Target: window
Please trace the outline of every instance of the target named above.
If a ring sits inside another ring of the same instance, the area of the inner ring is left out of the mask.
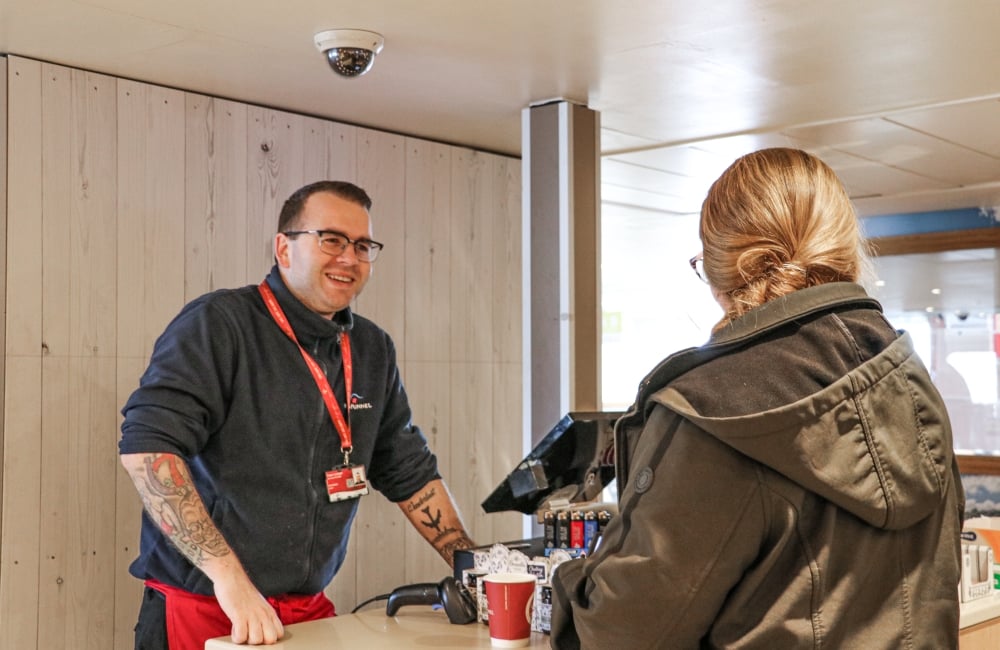
[[[930,371],[933,381],[945,400],[952,424],[955,448],[960,454],[983,455],[1000,454],[1000,405],[998,399],[997,298],[999,268],[996,249],[986,248],[884,256],[875,259],[878,280],[871,293],[882,302],[887,317],[894,326],[911,333],[918,353]]]
[[[698,279],[689,266],[689,259],[701,250],[698,228],[698,215],[664,217],[661,213],[604,204],[602,219],[602,280],[601,295],[603,316],[601,388],[603,411],[623,411],[633,403],[640,380],[660,361],[671,353],[707,342],[713,326],[723,315],[707,285]]]
[[[890,255],[874,259],[878,279],[868,290],[883,303],[886,316],[897,329],[907,330],[947,405],[952,422],[956,451],[970,455],[1000,455],[1000,398],[997,361],[1000,354],[1000,317],[996,304],[1000,289],[1000,261],[995,248]],[[602,397],[604,410],[626,410],[633,402],[639,382],[661,359],[681,349],[703,344],[722,313],[705,285],[692,273],[687,260],[700,250],[697,215],[665,217],[661,214],[605,204],[602,222]]]

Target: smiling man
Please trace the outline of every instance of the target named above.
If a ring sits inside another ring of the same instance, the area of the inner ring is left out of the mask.
[[[359,502],[372,487],[397,504],[411,523],[450,565],[456,549],[473,547],[423,434],[413,425],[391,338],[374,323],[352,312],[350,304],[365,286],[383,246],[372,238],[369,196],[360,188],[347,182],[321,181],[298,189],[283,205],[274,242],[275,267],[261,284],[209,293],[187,304],[159,338],[139,387],[124,405],[120,456],[144,503],[140,552],[129,571],[147,584],[134,639],[136,649],[202,648],[205,639],[230,634],[236,643],[271,644],[283,636],[283,625],[334,615],[334,607],[323,593],[345,558],[350,527]]]
[[[295,194],[282,211],[274,244],[275,255],[281,277],[293,295],[311,310],[326,318],[332,318],[336,313],[348,307],[353,299],[362,291],[370,276],[373,261],[383,246],[371,238],[371,224],[363,196],[347,198],[330,192],[318,191],[308,195],[304,202]]]

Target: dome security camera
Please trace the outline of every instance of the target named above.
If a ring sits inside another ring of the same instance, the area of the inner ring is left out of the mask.
[[[368,30],[348,29],[335,29],[317,33],[314,37],[314,42],[318,50],[325,55],[331,68],[340,76],[348,78],[356,78],[371,70],[376,55],[382,50],[384,42],[382,35]]]

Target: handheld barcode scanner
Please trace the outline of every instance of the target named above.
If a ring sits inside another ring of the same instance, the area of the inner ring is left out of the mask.
[[[466,589],[462,586],[452,577],[448,576],[438,583],[422,583],[398,587],[392,591],[389,596],[386,608],[386,616],[395,616],[400,607],[411,605],[439,605],[443,608],[452,624],[467,624],[475,621],[477,617],[477,608],[473,599]]]

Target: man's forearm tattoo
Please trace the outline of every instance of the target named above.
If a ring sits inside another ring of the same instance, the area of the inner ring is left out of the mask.
[[[407,504],[407,512],[413,512],[419,509],[436,496],[436,489],[432,488],[416,499]]]
[[[207,554],[218,557],[230,553],[225,541],[211,520],[193,485],[173,455],[151,454],[145,458],[143,475],[135,482],[148,515],[177,548],[196,566],[202,566]]]
[[[427,519],[420,522],[422,524],[426,527],[432,528],[439,533],[441,532],[440,523],[441,523],[442,513],[440,509],[437,509],[435,516],[431,514],[431,507],[428,506],[420,510],[427,516]]]
[[[454,558],[454,553],[458,550],[473,548],[475,543],[465,535],[461,535],[461,536],[444,544],[437,548],[439,552],[446,560]]]
[[[474,544],[457,522],[449,520],[444,521],[442,509],[434,506],[432,502],[437,496],[437,488],[431,488],[406,504],[406,512],[411,513],[421,512],[423,517],[413,519],[426,529],[426,538],[445,560],[452,564],[454,552],[460,549],[474,548]]]

